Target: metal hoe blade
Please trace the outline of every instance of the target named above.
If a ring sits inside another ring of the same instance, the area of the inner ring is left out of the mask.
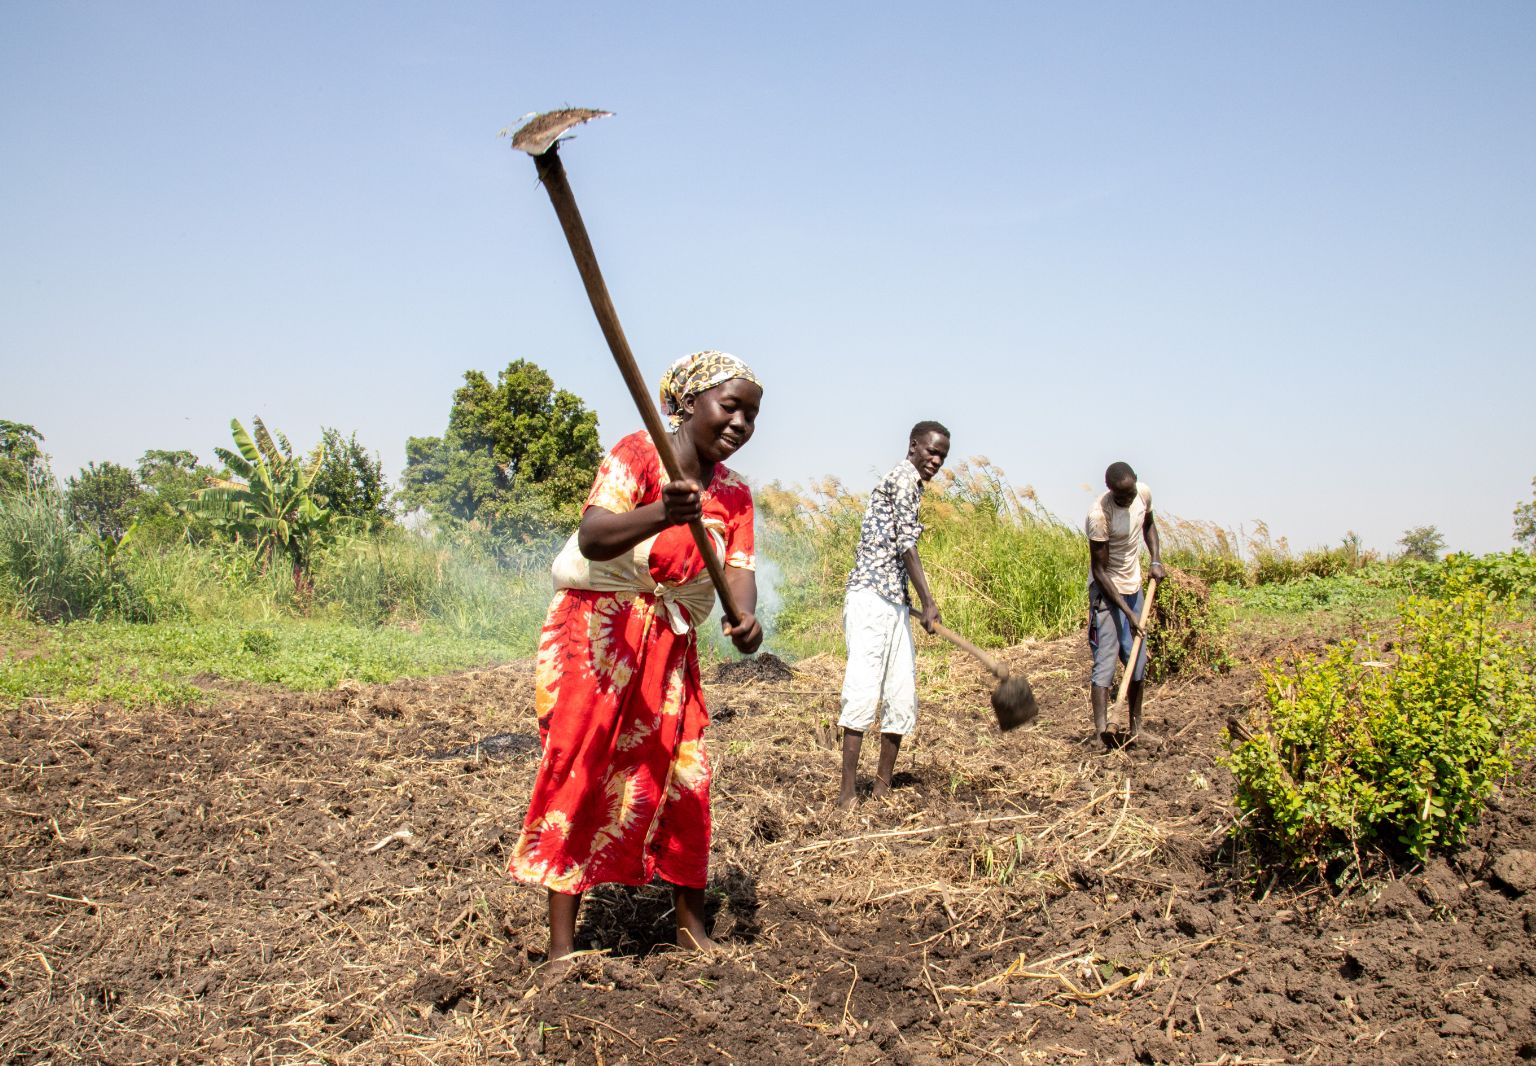
[[[513,134],[512,147],[535,157],[543,155],[570,129],[595,118],[608,117],[613,113],[601,110],[580,108],[567,108],[534,115]]]

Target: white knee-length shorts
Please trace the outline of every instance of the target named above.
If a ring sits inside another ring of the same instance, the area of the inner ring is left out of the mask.
[[[881,732],[907,736],[915,728],[916,711],[914,647],[907,606],[893,604],[868,589],[853,589],[846,594],[844,616],[847,664],[842,691],[839,727],[867,733],[879,718]]]

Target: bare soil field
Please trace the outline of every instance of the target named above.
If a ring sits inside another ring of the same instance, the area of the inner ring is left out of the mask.
[[[1004,736],[994,730],[982,672],[962,657],[925,660],[920,730],[902,752],[894,798],[841,816],[831,808],[837,765],[832,726],[840,662],[724,667],[709,687],[716,829],[710,896],[719,951],[706,957],[670,950],[670,894],[663,886],[593,891],[582,914],[583,955],[565,983],[542,986],[543,897],[503,878],[535,766],[530,664],[309,695],[210,684],[209,704],[189,711],[59,707],[35,701],[0,717],[0,1060],[17,1063],[218,1061],[698,1063],[1500,1063],[1536,1058],[1536,891],[1523,896],[1522,853],[1536,849],[1536,813],[1526,792],[1506,791],[1462,854],[1343,893],[1254,882],[1229,855],[1230,780],[1218,762],[1226,716],[1254,699],[1256,668],[1151,688],[1147,716],[1162,741],[1104,757],[1078,742],[1086,730],[1086,657],[1074,639],[1011,648],[1003,657],[1033,677],[1043,710],[1038,725]]]

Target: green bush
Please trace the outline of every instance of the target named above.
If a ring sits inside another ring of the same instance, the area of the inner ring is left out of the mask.
[[[1228,612],[1212,598],[1210,590],[1200,579],[1173,567],[1167,567],[1167,576],[1159,583],[1152,610],[1147,665],[1148,678],[1158,682],[1182,674],[1197,674],[1227,671],[1232,662],[1227,643],[1229,623]]]
[[[1506,552],[1475,556],[1465,553],[1455,553],[1438,562],[1406,561],[1398,563],[1396,567],[1401,583],[1413,592],[1433,596],[1443,596],[1450,590],[1469,585],[1485,589],[1493,598],[1526,602],[1536,599],[1536,557],[1519,549]]]
[[[1511,624],[1506,608],[1484,588],[1459,581],[1441,598],[1414,597],[1402,606],[1394,661],[1386,661],[1387,647],[1346,641],[1322,656],[1265,671],[1264,707],[1229,725],[1232,750],[1227,762],[1235,778],[1239,833],[1263,860],[1295,872],[1320,872],[1339,865],[1357,865],[1368,850],[1422,861],[1431,851],[1460,845],[1494,788],[1536,749],[1536,697],[1530,671],[1535,660],[1528,631]]]

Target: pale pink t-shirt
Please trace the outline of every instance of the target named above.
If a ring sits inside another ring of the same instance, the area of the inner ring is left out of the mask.
[[[1149,487],[1138,481],[1136,485],[1136,497],[1129,506],[1123,508],[1116,505],[1110,492],[1106,491],[1091,505],[1085,525],[1086,535],[1091,542],[1108,542],[1108,560],[1107,573],[1120,595],[1133,594],[1141,590],[1141,571],[1140,556],[1144,546],[1143,530],[1146,517],[1152,513],[1152,497]]]

